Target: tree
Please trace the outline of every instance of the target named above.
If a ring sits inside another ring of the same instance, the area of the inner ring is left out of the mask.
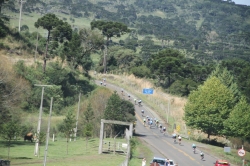
[[[59,131],[63,133],[64,133],[65,136],[67,141],[67,156],[68,154],[68,143],[70,138],[74,132],[73,129],[76,126],[74,126],[76,122],[75,117],[72,112],[73,111],[68,111],[68,112],[65,119],[63,121],[59,126]]]
[[[214,70],[210,76],[212,77],[213,76],[217,77],[229,90],[231,90],[234,95],[234,101],[235,99],[234,103],[236,104],[239,100],[241,95],[237,85],[234,77],[230,72],[230,71],[227,70],[227,68],[223,68],[222,66],[217,66],[215,70]]]
[[[171,49],[166,49],[151,57],[151,59],[147,62],[149,63],[149,67],[154,74],[159,80],[159,82],[166,79],[167,77],[167,86],[169,87],[175,80],[181,76],[182,68],[183,68],[184,58],[182,54],[179,51]]]
[[[107,120],[115,120],[122,121],[124,117],[123,116],[121,108],[121,100],[119,96],[116,91],[110,96],[110,98],[108,100],[107,105],[104,111],[104,118]],[[110,133],[111,131],[110,136],[112,136],[114,128],[114,125],[110,125]]]
[[[97,51],[99,49],[103,46],[104,40],[102,36],[99,32],[84,28],[79,31],[79,34],[76,32],[73,33],[72,38],[68,43],[66,43],[63,54],[63,59],[65,59],[64,55],[66,55],[66,59],[70,66],[75,69],[80,66],[81,66],[83,70],[87,73],[90,70],[93,63],[90,57],[91,52]]]
[[[222,135],[224,127],[223,122],[228,118],[231,111],[233,107],[233,94],[218,78],[214,77],[210,77],[206,82],[195,91],[192,91],[188,98],[187,102],[184,109],[185,110],[184,119],[186,122],[186,124],[192,128],[200,130],[205,133],[208,134],[208,138],[210,138],[210,135]]]
[[[91,103],[88,103],[87,110],[83,113],[84,115],[84,122],[85,120],[84,124],[85,124],[83,132],[84,132],[84,136],[86,137],[86,148],[87,150],[87,146],[89,137],[91,137],[93,134],[93,119],[95,118],[94,116],[94,112],[92,108]]]
[[[99,29],[106,38],[106,44],[103,63],[104,65],[104,73],[106,73],[106,56],[108,44],[112,37],[120,37],[124,34],[130,32],[130,31],[126,25],[122,23],[109,21],[107,21],[109,22],[100,20],[98,21],[92,21],[91,24],[91,29],[95,29],[95,28]]]
[[[54,14],[49,13],[38,19],[36,23],[34,24],[36,28],[42,27],[42,28],[47,30],[48,32],[47,37],[46,48],[44,56],[44,64],[43,69],[45,73],[46,68],[47,54],[52,30],[54,30],[52,34],[55,40],[56,41],[63,40],[63,38],[65,38],[69,40],[71,38],[72,32],[71,26],[66,22],[64,22],[61,20]]]
[[[239,101],[235,106],[230,114],[228,119],[224,122],[225,129],[224,131],[227,136],[231,136],[238,137],[245,139],[250,139],[250,126],[249,122],[250,116],[250,106],[247,101],[245,97],[242,97]]]
[[[18,135],[20,130],[19,128],[19,124],[16,122],[12,120],[13,121],[10,121],[4,124],[3,125],[0,131],[0,133],[2,137],[3,138],[8,141],[8,158],[9,160],[10,148],[11,144],[11,140],[12,140]]]

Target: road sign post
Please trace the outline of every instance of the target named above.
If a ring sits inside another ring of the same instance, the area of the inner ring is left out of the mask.
[[[240,148],[238,151],[238,155],[243,158],[242,159],[243,164],[242,165],[244,166],[245,160],[244,162],[244,157],[246,153],[244,149],[243,150],[243,145],[241,150]]]
[[[244,149],[240,149],[238,150],[238,154],[240,157],[244,157],[245,155],[245,150]]]

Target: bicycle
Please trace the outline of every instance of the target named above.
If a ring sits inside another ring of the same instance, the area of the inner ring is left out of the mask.
[[[164,137],[166,132],[164,129],[163,132]]]
[[[193,147],[193,152],[195,155],[196,151],[196,147]]]
[[[202,152],[200,153],[201,159],[202,161],[204,158],[204,154]]]
[[[178,135],[179,145],[181,145],[181,137],[179,136]]]
[[[141,111],[142,117],[144,117],[144,110]]]

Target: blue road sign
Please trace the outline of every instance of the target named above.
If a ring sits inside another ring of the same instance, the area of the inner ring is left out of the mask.
[[[155,90],[151,89],[144,88],[143,90],[143,94],[153,94],[153,91]]]

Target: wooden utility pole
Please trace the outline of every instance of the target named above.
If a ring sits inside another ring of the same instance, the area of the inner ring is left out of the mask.
[[[44,158],[44,164],[42,165],[46,166],[47,155],[48,147],[49,136],[50,128],[51,115],[52,111],[53,97],[51,97],[50,110],[50,112],[48,122],[47,134],[46,139],[46,144]]]
[[[22,3],[26,1],[20,0],[20,10],[19,23],[19,33],[20,31],[21,26],[21,22],[22,10]]]
[[[35,84],[35,86],[41,86],[42,88],[42,92],[41,99],[40,108],[38,121],[37,132],[37,136],[39,136],[40,132],[41,124],[42,115],[43,101],[44,87],[50,87],[54,85],[43,85]],[[34,154],[36,156],[38,156],[39,150],[39,137],[38,137],[37,137],[35,145],[35,149]]]
[[[74,136],[74,141],[76,141],[77,131],[78,120],[79,116],[80,106],[80,101],[81,93],[79,93],[79,96],[78,107],[76,119],[76,126]]]

